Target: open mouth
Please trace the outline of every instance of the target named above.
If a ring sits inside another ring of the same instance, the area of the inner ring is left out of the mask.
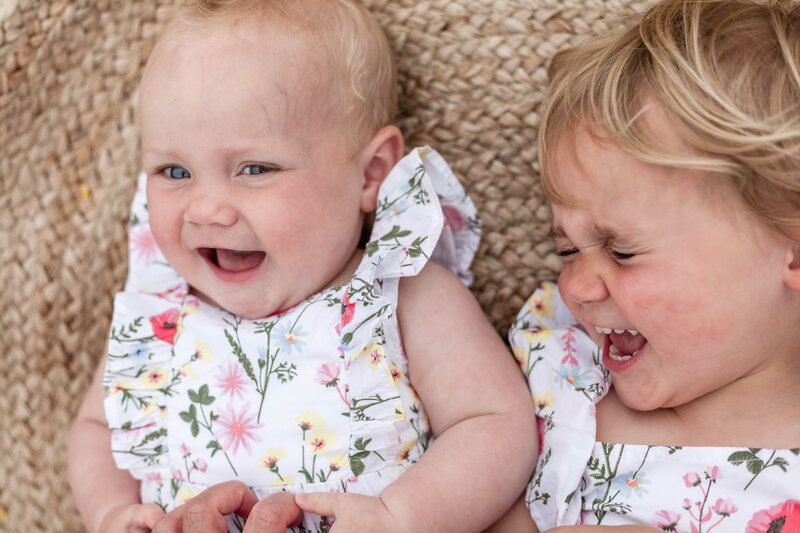
[[[619,362],[624,362],[629,360],[636,356],[641,349],[647,344],[647,339],[636,330],[628,329],[616,329],[596,327],[597,332],[604,335],[604,352],[612,360]]]
[[[198,253],[215,266],[221,270],[232,273],[243,272],[257,268],[263,261],[266,254],[262,251],[247,251],[218,248],[199,248]]]

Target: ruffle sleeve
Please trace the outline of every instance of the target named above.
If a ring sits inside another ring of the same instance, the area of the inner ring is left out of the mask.
[[[166,406],[171,387],[182,378],[180,373],[171,368],[172,347],[180,318],[180,309],[174,303],[154,295],[122,291],[115,297],[113,317],[108,349],[108,357],[104,377],[106,396],[104,403],[105,414],[112,433],[112,452],[118,467],[129,470],[138,479],[167,465],[167,443]]]
[[[526,502],[537,525],[541,531],[560,525],[574,525],[580,523],[582,478],[596,441],[595,404],[607,393],[610,383],[610,374],[602,367],[600,349],[583,330],[561,299],[556,284],[544,283],[528,300],[517,316],[509,335],[514,355],[527,376],[536,412],[539,430],[540,450],[536,469],[526,494]]]
[[[455,274],[468,286],[473,279],[469,268],[477,249],[480,237],[480,220],[474,205],[445,161],[436,151],[428,147],[414,149],[395,166],[382,184],[370,240],[366,248],[366,255],[374,260],[376,278],[390,278],[416,275],[431,258]]]

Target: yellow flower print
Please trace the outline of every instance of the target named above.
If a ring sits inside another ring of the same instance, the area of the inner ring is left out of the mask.
[[[145,389],[157,389],[161,388],[166,384],[168,376],[166,370],[162,368],[159,368],[148,371],[140,380]]]
[[[374,340],[369,344],[355,357],[362,356],[367,357],[369,365],[375,370],[380,366],[384,359],[384,347],[377,340]]]
[[[549,392],[543,393],[535,393],[533,396],[533,402],[535,407],[539,410],[545,407],[552,407],[555,401],[553,395]]]
[[[177,325],[176,335],[180,335],[185,329],[183,322],[183,320],[186,316],[198,313],[199,312],[198,308],[192,305],[188,304],[183,306],[180,313],[179,318]]]
[[[543,344],[546,340],[552,336],[554,332],[554,330],[547,328],[543,328],[535,331],[526,330],[522,332],[522,336],[526,342],[534,346],[539,343]]]
[[[158,407],[155,400],[151,400],[147,405],[144,411],[143,410],[142,416],[147,416],[154,412]]]
[[[398,403],[396,407],[395,408],[395,420],[401,421],[406,419],[405,410],[404,406],[402,403]]]
[[[306,410],[295,418],[295,420],[303,431],[314,430],[320,430],[325,427],[326,423],[321,418],[319,413]]]
[[[527,368],[529,357],[529,351],[526,346],[521,346],[514,344],[512,348],[513,355],[519,366],[524,370]]]
[[[199,360],[207,364],[212,363],[213,355],[207,342],[199,341],[195,341],[195,347],[196,353]]]
[[[177,501],[178,505],[184,504],[190,500],[198,495],[200,493],[187,488],[183,488],[178,491],[177,496]]]
[[[415,447],[417,442],[415,438],[412,440],[403,442],[400,447],[397,453],[396,460],[398,464],[402,463],[408,460],[411,450]]]
[[[115,394],[124,390],[128,390],[133,388],[133,384],[129,381],[125,380],[127,381],[122,381],[115,384],[111,386],[107,389],[107,394],[110,396]]]
[[[326,457],[330,464],[331,469],[334,471],[338,471],[349,466],[349,459],[343,454],[328,454]]]
[[[284,448],[271,448],[267,450],[266,455],[263,455],[260,459],[260,466],[265,469],[271,469],[275,468],[278,461],[286,457],[287,455]]]
[[[551,303],[555,295],[555,285],[551,283],[543,283],[540,291],[536,293],[528,300],[527,305],[532,314],[540,318],[553,318],[555,309],[553,304]]]
[[[313,432],[312,435],[305,440],[305,445],[309,447],[310,451],[313,455],[318,455],[327,451],[332,446],[336,444],[339,440],[335,435],[335,431],[333,430],[318,429]]]
[[[292,475],[285,475],[273,481],[269,486],[274,487],[279,487],[293,485],[296,483],[296,478]]]
[[[180,368],[179,372],[183,375],[191,379],[196,379],[197,375],[192,366],[191,363],[184,363]]]
[[[399,381],[403,379],[404,375],[397,367],[397,366],[390,362],[389,365],[389,373],[394,384],[397,385]]]

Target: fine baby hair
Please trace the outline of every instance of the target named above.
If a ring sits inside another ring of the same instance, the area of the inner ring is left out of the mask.
[[[544,284],[521,310],[509,333],[514,353],[529,379],[541,439],[537,469],[523,498],[539,530],[576,525],[628,526],[628,530],[709,531],[715,528],[750,532],[800,530],[800,423],[795,406],[800,402],[800,335],[800,106],[800,5],[787,2],[665,0],[652,5],[626,29],[558,53],[551,64],[548,92],[540,112],[539,143],[542,183],[553,208],[552,234],[563,265],[558,284]],[[537,530],[520,520],[519,531]]]
[[[222,1],[182,2],[151,52],[140,85],[139,113],[143,169],[131,207],[128,280],[115,299],[107,352],[80,409],[69,442],[70,481],[89,532],[116,533],[138,528],[159,533],[334,531],[483,530],[514,502],[533,469],[536,429],[529,396],[512,358],[467,287],[480,232],[478,213],[446,162],[431,147],[416,148],[404,156],[403,136],[393,122],[398,99],[391,50],[379,24],[354,0]]]

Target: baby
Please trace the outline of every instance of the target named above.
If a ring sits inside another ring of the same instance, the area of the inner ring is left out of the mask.
[[[365,8],[350,0],[197,0],[181,7],[155,47],[142,78],[140,100],[144,177],[134,200],[130,236],[130,269],[126,289],[116,296],[108,352],[84,401],[69,440],[70,480],[88,531],[265,531],[278,520],[301,531],[326,531],[335,516],[337,531],[481,531],[513,503],[529,478],[535,462],[535,420],[529,395],[512,359],[464,283],[478,239],[477,213],[445,162],[431,149],[416,149],[404,158],[403,138],[395,126],[396,86],[389,44]],[[305,511],[301,518],[291,493],[327,493],[298,500]],[[366,215],[375,212],[371,232],[361,239]],[[457,274],[429,260],[433,256]]]
[[[563,52],[553,62],[547,102],[541,112],[540,155],[543,180],[553,210],[552,232],[563,266],[558,285],[544,284],[520,312],[510,334],[515,354],[529,378],[542,440],[536,472],[523,499],[539,530],[578,524],[610,526],[627,525],[623,530],[777,532],[800,531],[800,154],[800,8],[740,1],[668,0],[652,6],[635,26],[620,34]],[[517,506],[501,531],[537,531],[523,507]]]

